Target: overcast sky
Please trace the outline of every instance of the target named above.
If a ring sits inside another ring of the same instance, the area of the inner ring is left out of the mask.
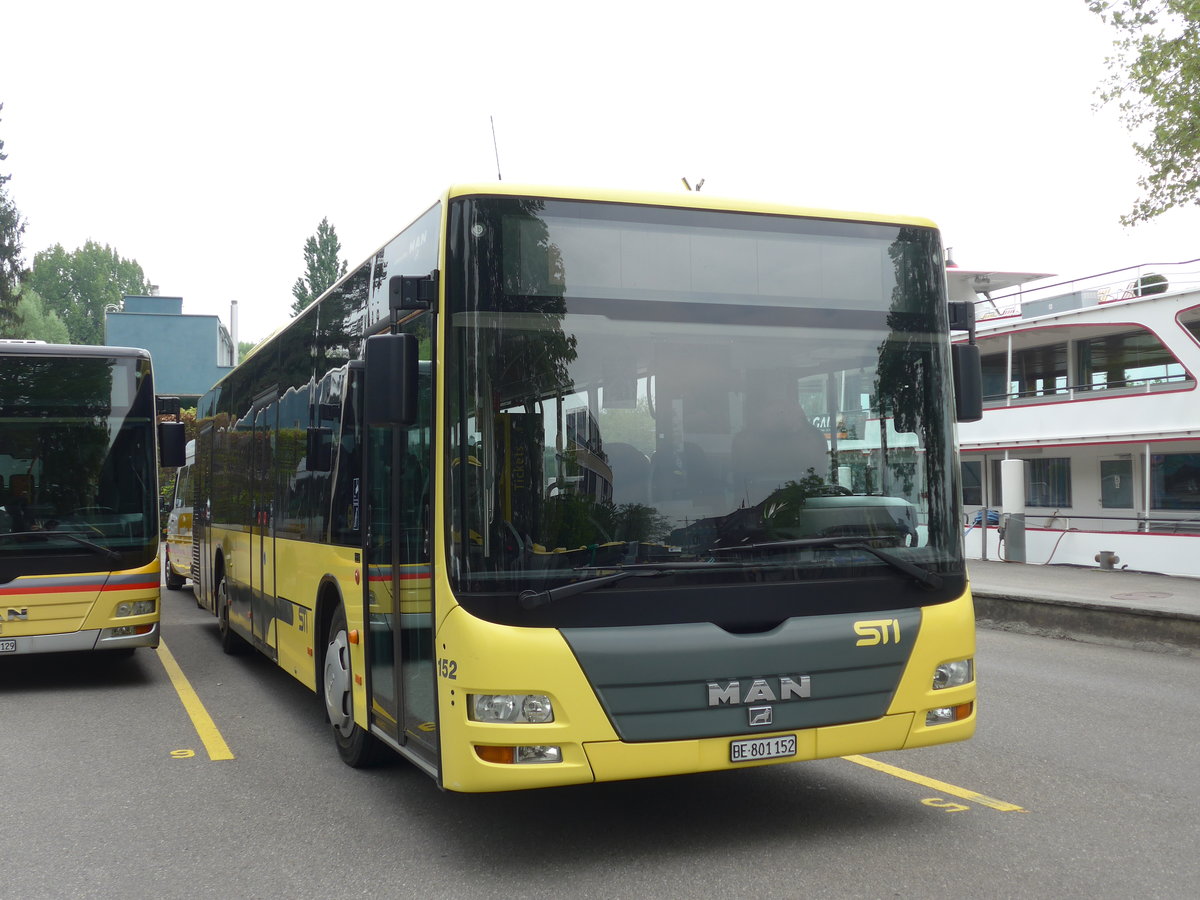
[[[5,142],[9,194],[27,220],[26,258],[58,242],[71,251],[91,238],[137,260],[163,295],[183,296],[185,313],[229,315],[230,300],[239,300],[241,340],[260,340],[289,319],[292,283],[303,273],[303,243],[324,216],[334,224],[351,267],[369,256],[454,182],[496,179],[490,116],[494,118],[504,181],[683,190],[680,179],[705,180],[703,192],[809,206],[921,215],[937,221],[960,266],[1078,276],[1122,266],[1200,258],[1200,210],[1177,211],[1131,230],[1118,224],[1137,196],[1138,165],[1114,109],[1093,109],[1114,34],[1078,0],[855,0],[720,3],[607,0],[603,2],[254,2],[33,2],[7,3],[0,21],[0,136]]]

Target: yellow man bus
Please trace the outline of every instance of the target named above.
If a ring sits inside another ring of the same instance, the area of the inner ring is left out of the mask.
[[[194,560],[193,553],[192,528],[194,491],[191,474],[194,461],[195,441],[189,441],[186,446],[184,463],[177,471],[167,511],[164,560],[165,585],[170,590],[181,590],[191,573]]]
[[[978,415],[978,358],[952,344],[940,236],[929,221],[732,202],[695,194],[665,195],[493,185],[456,186],[217,383],[198,408],[194,536],[199,548],[198,597],[216,615],[224,648],[255,647],[322,697],[338,750],[347,764],[364,765],[386,747],[414,762],[450,791],[496,791],[713,770],[936,744],[967,739],[975,730],[974,620],[962,554],[954,420]]]
[[[179,465],[183,449],[183,424],[165,422],[158,426],[150,354],[143,349],[56,345],[27,341],[0,341],[0,657],[29,653],[81,650],[128,650],[159,645],[159,564],[158,437],[161,433],[164,465]]]

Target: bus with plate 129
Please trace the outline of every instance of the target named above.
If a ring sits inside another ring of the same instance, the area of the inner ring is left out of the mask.
[[[158,411],[178,413],[178,399],[156,402],[150,354],[143,349],[55,344],[32,341],[0,341],[0,656],[61,651],[125,651],[159,645],[160,593],[158,467],[180,465],[184,448],[182,423],[158,421]]]
[[[457,186],[245,359],[198,406],[193,537],[198,549],[197,598],[216,615],[224,649],[256,648],[321,696],[339,754],[355,767],[395,750],[452,791],[508,790],[693,772],[931,745],[966,739],[975,731],[974,620],[962,549],[955,422],[979,416],[979,359],[972,342],[950,342],[951,329],[972,331],[973,321],[947,302],[940,233],[925,219],[817,211],[704,197],[493,185]]]

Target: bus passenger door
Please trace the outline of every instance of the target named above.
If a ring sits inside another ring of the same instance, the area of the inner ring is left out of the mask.
[[[196,488],[193,515],[193,556],[198,562],[193,569],[194,591],[199,605],[214,612],[212,573],[211,496],[212,486],[211,469],[214,452],[214,431],[211,423],[206,423],[198,431],[193,477]]]
[[[434,764],[437,758],[436,695],[434,680],[433,601],[428,527],[432,429],[427,367],[422,370],[421,420],[410,428],[372,427],[367,428],[366,471],[369,526],[367,530],[369,667],[373,722],[401,745]]]
[[[273,388],[269,394],[255,403],[256,410],[253,423],[253,432],[251,486],[254,520],[251,538],[251,626],[255,641],[273,660],[276,654],[274,629],[275,605],[274,531],[275,523],[275,487],[273,459],[275,439],[276,392]]]

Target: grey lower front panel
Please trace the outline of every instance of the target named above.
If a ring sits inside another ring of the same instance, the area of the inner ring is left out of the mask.
[[[34,654],[64,652],[79,652],[97,650],[127,649],[141,647],[157,647],[160,639],[159,627],[157,623],[148,634],[101,638],[102,630],[97,629],[60,634],[25,636],[6,638],[0,634],[0,640],[11,640],[15,642],[15,650],[11,653],[0,653],[0,658],[10,655]]]
[[[768,632],[736,635],[709,623],[625,627],[577,628],[561,630],[623,741],[679,740],[806,728],[876,719],[886,713],[919,632],[921,615],[918,609],[792,618]]]

